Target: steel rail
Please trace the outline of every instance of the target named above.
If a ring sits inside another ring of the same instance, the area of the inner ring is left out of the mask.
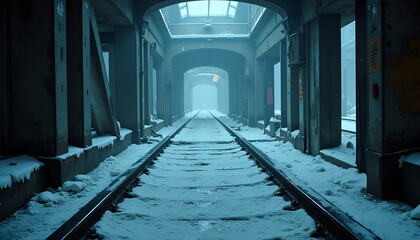
[[[239,134],[232,130],[232,129],[211,113],[215,119],[221,123],[229,133],[235,137],[237,142],[249,152],[257,163],[270,174],[279,185],[283,186],[288,193],[303,206],[307,213],[325,228],[330,233],[337,239],[358,239],[362,240],[373,239],[381,239],[368,229],[342,211],[314,190],[297,178],[281,170],[276,168],[272,160],[268,156]]]
[[[170,144],[170,140],[184,128],[187,123],[199,113],[199,112],[184,123],[171,134],[166,137],[137,161],[128,169],[119,176],[103,190],[54,232],[47,238],[48,240],[65,239],[78,239],[84,236],[88,231],[101,217],[106,210],[117,200],[126,193],[126,189],[136,181],[137,176],[145,170],[149,165],[163,150],[166,147]]]

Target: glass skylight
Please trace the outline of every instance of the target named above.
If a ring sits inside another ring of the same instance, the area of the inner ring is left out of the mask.
[[[181,18],[192,17],[229,17],[234,18],[236,14],[236,10],[239,2],[232,1],[210,0],[205,0],[203,1],[198,1],[179,3],[178,5],[180,12]]]

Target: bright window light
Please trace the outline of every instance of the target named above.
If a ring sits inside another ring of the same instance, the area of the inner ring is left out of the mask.
[[[238,6],[238,2],[231,1],[209,0],[205,0],[203,1],[196,1],[179,3],[178,5],[180,12],[181,18],[192,17],[229,17],[234,18],[236,14],[236,10]]]
[[[227,1],[210,1],[210,10],[209,15],[212,16],[226,16],[227,12],[227,9],[229,5],[229,2]]]
[[[208,2],[206,1],[194,1],[196,2],[191,2],[187,3],[188,9],[188,13],[190,17],[199,17],[208,16]]]

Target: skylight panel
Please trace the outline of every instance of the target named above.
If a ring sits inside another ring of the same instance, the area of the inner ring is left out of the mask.
[[[236,13],[236,8],[230,7],[229,6],[228,15],[228,16],[234,18]]]
[[[232,1],[230,1],[230,7],[237,8],[238,4],[238,2]]]
[[[209,15],[212,16],[226,16],[227,14],[227,9],[229,5],[229,1],[210,1],[210,8]]]
[[[188,15],[191,17],[199,17],[208,16],[208,2],[206,1],[196,1],[192,2],[188,2],[187,4],[188,8]]]

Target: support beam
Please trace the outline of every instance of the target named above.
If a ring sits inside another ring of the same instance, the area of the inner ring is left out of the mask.
[[[366,16],[367,12],[366,4],[366,0],[360,0],[355,2],[356,8],[356,34],[356,104],[356,161],[357,167],[360,172],[366,172],[366,153],[365,148],[366,142],[367,106],[366,100],[367,98],[367,74],[366,70],[367,56],[367,35],[367,20]]]
[[[93,126],[99,135],[108,134],[115,136],[120,137],[120,133],[115,114],[110,92],[108,78],[106,72],[102,53],[102,49],[96,20],[93,8],[90,8],[90,23],[91,29],[90,33],[91,43],[91,75],[90,92],[92,107],[91,113]]]
[[[287,104],[288,99],[287,88],[287,71],[288,73],[287,66],[287,57],[286,46],[287,42],[285,37],[280,43],[280,63],[281,73],[280,77],[281,85],[281,127],[286,129],[287,125],[287,121],[288,117],[287,110],[288,102]]]
[[[159,60],[157,61],[156,62],[156,71],[157,77],[156,75],[157,91],[157,118],[160,119],[164,120],[165,118],[165,114],[166,108],[165,110],[166,99],[167,97],[165,93],[166,92],[165,73],[165,69],[164,62],[163,60]]]
[[[375,2],[375,12],[367,10],[367,55],[367,91],[366,100],[368,109],[367,122],[366,160],[367,164],[367,191],[380,198],[387,199],[399,196],[406,202],[413,206],[417,206],[420,202],[420,194],[418,186],[420,179],[419,166],[405,162],[401,164],[399,161],[400,157],[414,151],[419,151],[420,144],[420,102],[419,98],[420,88],[419,80],[420,70],[420,30],[415,23],[420,21],[418,10],[420,6],[418,1],[402,0],[397,2],[389,1],[381,1]],[[372,9],[372,3],[366,0],[366,9]]]
[[[270,125],[270,120],[274,115],[274,60],[270,58],[265,58],[264,61],[264,86],[265,92],[264,90],[265,95],[264,108],[264,126],[266,126]]]
[[[5,153],[9,150],[8,143],[8,130],[9,121],[8,123],[9,113],[9,78],[8,69],[9,67],[7,47],[8,46],[7,39],[8,35],[7,26],[8,25],[7,20],[7,4],[0,4],[0,153]]]
[[[9,137],[10,143],[9,152],[15,154],[23,153],[44,156],[55,156],[68,152],[67,99],[67,78],[66,55],[66,0],[36,0],[29,2],[21,0],[9,1],[10,39],[10,62],[14,63],[10,65],[11,88],[10,117]],[[28,3],[31,7],[25,7]]]
[[[68,70],[67,72],[68,86],[67,91],[68,103],[68,137],[69,145],[72,145],[84,148],[92,144],[91,127],[92,127],[91,116],[91,105],[89,93],[90,79],[90,16],[89,12],[90,0],[76,0],[74,1],[67,1],[67,66]]]
[[[141,102],[140,95],[141,88],[140,84],[140,57],[139,34],[135,27],[136,26],[117,26],[115,34],[115,59],[115,77],[117,80],[115,84],[116,106],[116,113],[122,127],[132,130],[133,134],[133,142],[140,143],[141,131],[141,111],[140,107]]]
[[[299,74],[298,69],[289,67],[287,69],[287,83],[286,87],[287,91],[287,125],[288,131],[293,131],[298,129],[299,127]]]
[[[341,30],[340,15],[319,15],[316,19],[311,22],[309,26],[310,41],[309,58],[309,67],[310,107],[310,148],[312,154],[318,154],[321,149],[333,147],[337,146],[341,144],[341,50]]]
[[[256,70],[255,71],[256,80],[255,85],[255,92],[256,90],[255,97],[256,95],[255,102],[255,108],[256,112],[255,112],[257,120],[257,121],[264,120],[264,108],[266,100],[266,89],[264,89],[264,61],[260,59],[257,59],[255,65]]]

